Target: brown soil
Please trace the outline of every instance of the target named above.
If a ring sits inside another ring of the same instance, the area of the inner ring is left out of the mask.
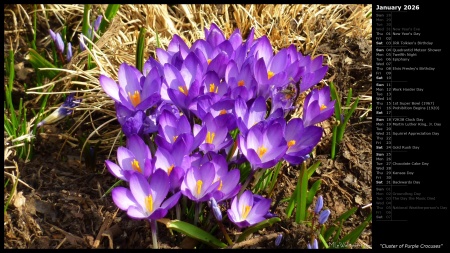
[[[70,117],[55,125],[44,126],[36,136],[34,143],[34,154],[29,161],[20,160],[14,153],[5,153],[5,172],[19,176],[19,181],[11,203],[4,214],[4,248],[21,248],[25,249],[40,248],[151,248],[152,243],[149,223],[139,220],[132,220],[115,206],[110,195],[103,195],[117,180],[105,169],[104,160],[114,158],[118,144],[106,141],[100,144],[96,161],[91,165],[85,162],[81,151],[83,147],[78,138],[92,132],[94,126],[98,126],[111,118],[111,113],[93,112],[91,116],[99,121],[85,122],[74,132],[73,127],[80,119],[80,113],[76,112]],[[310,184],[322,178],[322,185],[319,193],[323,195],[325,206],[331,210],[330,223],[352,207],[366,205],[372,203],[372,157],[371,78],[372,64],[371,37],[364,30],[372,27],[358,27],[355,23],[357,13],[370,11],[370,6],[362,5],[342,6],[335,24],[332,19],[322,20],[334,15],[327,7],[312,6],[318,10],[309,12],[302,7],[303,14],[319,13],[308,34],[299,34],[307,40],[297,42],[303,53],[324,54],[330,69],[320,86],[334,82],[339,90],[341,99],[345,101],[349,88],[353,88],[353,99],[360,96],[360,102],[347,127],[344,138],[339,147],[335,161],[330,159],[332,127],[337,122],[334,118],[322,124],[325,133],[308,166],[320,160],[321,164],[310,180]],[[279,232],[284,234],[280,248],[306,248],[310,227],[295,223],[292,218],[285,218],[286,202],[279,201],[292,195],[298,178],[299,168],[284,166],[279,181],[272,198],[275,205],[272,211],[280,217],[281,221],[249,237],[243,248],[275,248],[274,239]],[[14,98],[24,97],[30,108],[39,109],[35,101],[38,95],[25,93],[24,84],[31,88],[36,74],[25,57],[28,47],[26,36],[31,37],[29,18],[24,17],[24,10],[33,11],[33,5],[5,5],[5,59],[11,44],[15,47],[15,63],[19,74],[15,81]],[[228,32],[240,22],[244,36],[249,27],[247,23],[238,20],[240,6],[218,5],[210,9],[214,12],[207,14],[222,20],[233,20],[223,29]],[[179,234],[172,235],[163,225],[159,223],[159,239],[161,248],[181,248],[190,243]],[[268,8],[278,8],[279,6],[257,6],[254,12],[261,22],[266,22],[267,26],[260,27],[256,35],[266,34],[271,25],[273,31],[277,31],[277,25],[282,27],[282,22],[268,23]],[[360,225],[371,211],[371,207],[360,209],[344,223],[343,236]],[[183,7],[174,6],[167,9],[168,14],[177,18],[176,29],[191,29],[193,21],[199,19],[196,15],[182,19],[174,13]],[[355,244],[348,247],[356,248],[372,248],[372,231],[370,223]],[[46,25],[40,16],[38,20],[38,48],[49,47]],[[123,22],[132,13],[130,5],[120,9]],[[9,199],[12,183],[4,188],[4,200]],[[60,27],[54,15],[50,15],[50,26]],[[116,120],[108,125],[109,132],[120,127]],[[78,8],[76,17],[71,17],[71,23],[80,22],[81,15]],[[57,96],[50,96],[49,104],[58,103]],[[5,149],[11,144],[5,132]],[[161,41],[172,36],[161,32]],[[102,132],[90,140],[102,140]],[[232,226],[228,226],[230,234],[237,232]],[[345,29],[335,28],[340,21]],[[285,47],[281,41],[273,46]],[[156,26],[161,26],[161,20],[156,19]],[[330,24],[329,32],[321,33]],[[12,179],[6,173],[3,180]],[[86,108],[90,100],[86,97]],[[291,33],[299,32],[292,28]],[[125,29],[123,24],[118,29]],[[182,28],[181,23],[187,24]]]

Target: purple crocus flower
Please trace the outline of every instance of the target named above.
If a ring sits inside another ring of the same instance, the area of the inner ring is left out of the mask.
[[[248,107],[244,100],[238,97],[235,101],[235,114],[237,119],[236,122],[239,129],[241,133],[245,135],[247,133],[248,129],[252,127],[258,123],[264,120],[267,112],[267,108],[265,99],[261,95],[254,100],[249,108]]]
[[[64,51],[64,41],[63,41],[61,36],[60,33],[56,33],[49,29],[49,31],[50,35],[56,46],[56,50],[57,48],[58,52],[63,53]]]
[[[323,60],[323,55],[318,56],[313,59],[312,60],[310,55],[304,56],[299,52],[298,54],[299,64],[300,67],[304,67],[301,74],[300,93],[305,91],[314,85],[320,82],[324,77],[328,69],[328,66],[322,66]]]
[[[206,136],[206,128],[203,128],[199,131],[194,133],[195,137],[192,132],[191,127],[186,116],[184,115],[177,117],[172,111],[164,110],[161,114],[158,119],[159,126],[158,127],[158,135],[154,138],[157,145],[162,147],[171,152],[173,148],[176,144],[180,136],[184,135],[188,145],[186,152],[190,153],[194,149],[196,148],[202,143]]]
[[[93,24],[93,27],[95,31],[98,31],[100,25],[103,17],[102,15],[98,15],[96,19]]]
[[[150,179],[150,183],[143,175],[136,173],[132,174],[129,181],[130,189],[123,187],[117,187],[112,190],[112,197],[115,204],[122,210],[127,211],[128,216],[135,219],[147,219],[156,220],[165,217],[169,209],[173,207],[178,201],[182,193],[179,192],[166,199],[169,189],[169,184],[160,182],[168,182],[169,179],[167,174],[161,170],[156,170]]]
[[[214,166],[215,174],[214,182],[220,181],[219,186],[213,194],[214,199],[219,203],[225,200],[233,197],[237,194],[241,187],[239,183],[240,177],[240,173],[238,169],[228,170],[228,164],[226,160],[225,156],[218,154],[214,152],[208,152],[200,161],[201,164],[210,163]]]
[[[152,70],[146,77],[143,77],[142,73],[134,67],[124,63],[122,63],[119,69],[118,76],[119,82],[118,80],[119,85],[112,79],[104,75],[100,75],[100,83],[104,91],[116,102],[120,103],[128,109],[132,111],[140,110],[144,111],[161,101],[160,100],[161,78],[157,69]]]
[[[74,97],[75,93],[70,93],[67,97],[64,103],[43,120],[37,124],[37,127],[39,127],[46,124],[51,124],[55,123],[60,120],[69,115],[74,111],[71,109],[77,106],[81,103],[82,99],[74,99]]]
[[[262,198],[255,203],[253,194],[250,190],[246,190],[240,197],[236,196],[233,200],[231,205],[231,209],[227,211],[229,219],[240,228],[247,227],[258,223],[266,219],[264,216],[267,214],[270,207],[271,201],[270,199]]]
[[[322,211],[319,215],[318,221],[320,225],[324,224],[327,220],[329,216],[331,213],[332,212],[328,209],[326,209]]]
[[[304,101],[303,116],[303,122],[305,127],[319,123],[329,118],[334,112],[335,99],[330,101],[330,87],[327,86],[319,90],[317,89],[312,90],[307,96]]]
[[[224,118],[215,118],[209,113],[203,118],[204,126],[206,126],[207,132],[203,144],[199,145],[200,150],[205,152],[212,151],[218,151],[231,145],[233,140],[228,132],[228,128],[226,126],[227,122],[223,121]],[[194,125],[194,133],[201,131],[202,128],[198,125]]]
[[[300,164],[305,160],[305,156],[312,152],[313,148],[317,145],[321,138],[323,130],[322,128],[316,126],[312,126],[304,127],[302,119],[298,118],[294,118],[289,121],[286,126],[284,134],[287,144],[288,148],[283,158],[288,162],[295,165]]]
[[[69,62],[70,62],[70,61],[72,57],[72,49],[71,42],[69,42],[68,41],[67,46],[66,61]]]
[[[214,192],[219,188],[221,181],[214,181],[215,177],[215,172],[214,165],[209,162],[205,163],[198,167],[193,167],[189,168],[183,181],[181,185],[181,191],[183,195],[196,202],[201,202],[208,201],[212,197]]]
[[[238,144],[240,150],[250,163],[253,169],[262,168],[269,168],[275,165],[285,153],[288,148],[286,141],[283,136],[283,130],[281,124],[275,121],[265,124],[262,122],[252,127],[245,136],[241,135],[238,136]]]
[[[317,239],[314,239],[311,245],[309,242],[307,245],[308,250],[309,249],[319,249],[318,243]]]
[[[211,198],[209,202],[210,203],[210,207],[213,212],[214,216],[215,216],[216,220],[221,221],[222,221],[222,213],[215,199],[213,198]]]
[[[182,145],[176,145],[172,153],[159,146],[155,153],[156,162],[155,163],[155,169],[162,169],[169,175],[170,189],[171,192],[176,192],[179,188],[183,180],[185,174],[185,170],[190,167],[190,160],[188,155],[184,155],[184,151],[178,151],[183,148]]]
[[[109,160],[105,161],[107,167],[111,174],[120,179],[125,181],[129,181],[132,174],[137,172],[143,175],[147,178],[152,174],[155,162],[152,158],[149,148],[144,142],[138,135],[133,135],[127,138],[127,147],[119,147],[117,153],[118,165],[113,162]]]
[[[319,214],[320,210],[321,211],[323,207],[323,199],[322,195],[319,195],[317,199],[317,200],[314,211],[317,214]]]

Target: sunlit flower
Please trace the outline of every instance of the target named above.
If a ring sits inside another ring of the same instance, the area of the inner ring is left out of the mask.
[[[130,178],[129,185],[130,189],[123,187],[117,187],[112,190],[112,197],[115,204],[122,210],[127,211],[128,216],[137,219],[142,219],[146,218],[156,220],[165,217],[169,209],[171,209],[178,201],[181,195],[180,191],[167,199],[166,198],[169,191],[169,184],[160,182],[168,182],[168,176],[163,170],[156,170],[150,179],[150,183],[143,175],[135,173],[131,175]]]
[[[289,121],[286,126],[284,133],[288,148],[283,158],[291,164],[295,165],[300,164],[304,161],[306,156],[311,152],[318,143],[322,135],[323,129],[316,126],[312,126],[304,127],[302,119],[298,118],[294,118]]]
[[[303,116],[303,122],[305,127],[307,126],[314,125],[323,121],[331,117],[334,112],[335,99],[330,101],[330,87],[327,86],[319,90],[317,89],[312,90],[307,96],[304,101]]]
[[[271,201],[270,199],[262,198],[255,203],[254,196],[252,192],[248,190],[245,190],[240,197],[236,196],[233,200],[231,205],[231,209],[228,209],[227,213],[230,220],[239,227],[242,228],[250,226],[258,223],[266,219],[265,216],[267,214],[270,207]]]
[[[119,85],[112,79],[104,75],[100,75],[100,83],[104,91],[115,101],[121,104],[131,111],[135,111],[140,110],[144,111],[156,104],[160,102],[161,77],[160,77],[157,69],[152,70],[145,78],[141,72],[134,67],[124,63],[120,66],[118,74]]]
[[[253,169],[262,168],[269,168],[275,165],[285,153],[288,147],[283,135],[283,131],[282,127],[279,123],[274,121],[274,122],[267,124],[260,123],[252,127],[245,136],[239,135],[238,139],[239,149],[251,164]]]
[[[111,174],[120,179],[125,181],[129,181],[131,175],[137,172],[143,175],[147,178],[150,176],[153,171],[155,161],[152,158],[149,148],[141,138],[137,135],[133,135],[127,138],[127,147],[119,147],[117,153],[118,165],[113,162],[109,160],[105,161],[107,167]]]

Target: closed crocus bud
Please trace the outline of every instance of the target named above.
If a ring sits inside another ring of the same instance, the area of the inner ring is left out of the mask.
[[[308,242],[307,247],[309,249],[319,249],[318,244],[317,238],[316,240],[315,238],[312,244],[309,244]]]
[[[210,199],[211,207],[211,208],[215,217],[218,221],[222,221],[222,214],[220,209],[215,199],[213,198]]]
[[[102,15],[99,15],[95,21],[94,20],[94,24],[93,26],[95,31],[98,31],[100,25],[102,20]]]
[[[318,197],[314,211],[316,214],[320,214],[319,213],[323,207],[323,199],[322,195],[319,195]]]
[[[58,33],[56,33],[55,39],[56,37],[55,43],[58,51],[62,53],[64,52],[64,41],[62,39],[61,35]]]
[[[321,225],[325,223],[327,220],[331,212],[329,212],[331,211],[327,209],[323,211],[322,211],[319,216],[319,224],[321,224]]]
[[[277,248],[280,244],[282,239],[282,234],[278,234],[277,238],[275,240],[275,246],[277,246]]]
[[[69,43],[68,41],[67,46],[66,61],[69,62],[70,62],[70,61],[72,57],[72,47],[70,41]]]

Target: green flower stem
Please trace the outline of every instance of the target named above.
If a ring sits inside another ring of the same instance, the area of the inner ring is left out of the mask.
[[[228,234],[222,222],[220,221],[218,221],[218,224],[220,228],[221,229],[224,236],[229,246],[232,246],[233,244],[233,243]]]
[[[238,197],[240,197],[245,190],[248,185],[249,184],[251,179],[252,179],[254,174],[256,174],[254,173],[257,171],[252,169],[246,180],[242,186],[241,189],[238,194]]]
[[[158,221],[149,219],[150,224],[151,228],[152,237],[153,249],[158,249],[159,247],[158,248],[157,233],[157,222]]]

